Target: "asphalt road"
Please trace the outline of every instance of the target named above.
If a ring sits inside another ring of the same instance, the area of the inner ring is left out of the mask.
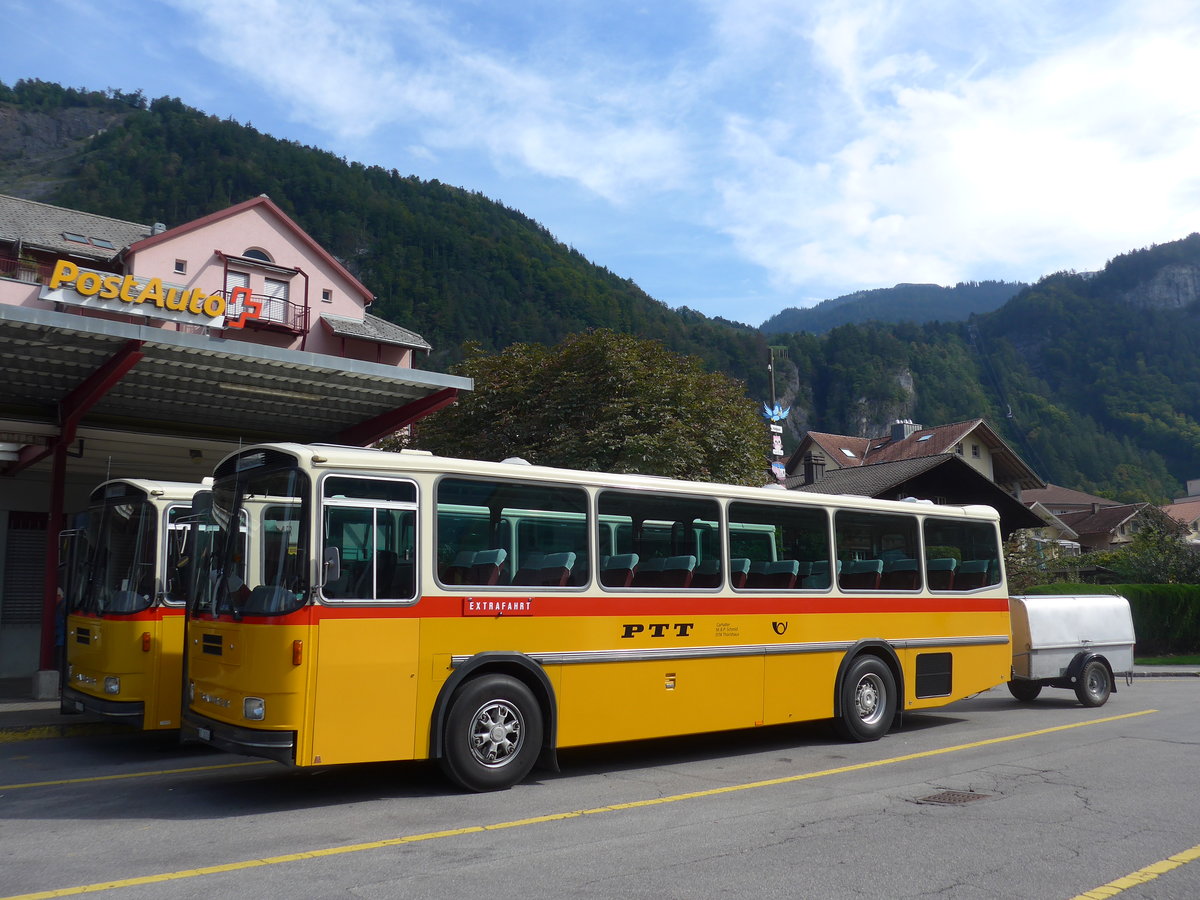
[[[137,735],[49,740],[0,745],[0,898],[69,896],[95,891],[112,898],[254,897],[321,898],[688,898],[731,897],[844,898],[1060,898],[1120,896],[1122,900],[1200,897],[1200,679],[1139,679],[1098,709],[1084,709],[1066,691],[1048,690],[1034,705],[1018,706],[1002,688],[932,713],[907,716],[904,728],[872,744],[842,744],[821,724],[600,748],[561,754],[561,773],[540,772],[511,791],[477,796],[456,792],[427,764],[375,765],[297,772],[278,765],[175,745],[169,738]]]

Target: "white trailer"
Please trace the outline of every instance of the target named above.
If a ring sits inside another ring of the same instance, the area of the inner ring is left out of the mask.
[[[1012,677],[1007,686],[1016,699],[1025,702],[1033,701],[1045,686],[1074,690],[1080,702],[1087,707],[1100,707],[1116,689],[1115,675],[1131,673],[1133,666],[1134,631],[1128,599],[1117,595],[1027,595],[1010,597],[1013,658]]]

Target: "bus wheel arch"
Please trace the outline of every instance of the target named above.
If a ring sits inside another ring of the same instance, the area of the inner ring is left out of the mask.
[[[536,704],[536,743],[534,764],[558,771],[556,753],[557,709],[553,688],[543,668],[527,656],[518,653],[484,652],[457,666],[440,691],[431,716],[430,758],[437,759],[453,780],[470,789],[489,790],[510,786],[526,775],[529,767],[514,780],[497,779],[498,783],[481,785],[465,783],[460,771],[449,771],[448,767],[461,769],[463,758],[448,759],[447,732],[450,727],[461,728],[462,700],[470,705],[480,683],[501,688],[503,694],[496,694],[501,706],[520,706],[522,690],[530,703]],[[508,679],[513,689],[505,693],[495,678]],[[451,722],[456,715],[460,721]],[[514,694],[507,698],[503,693]]]
[[[903,670],[892,647],[883,640],[863,640],[851,647],[842,659],[834,686],[834,729],[843,739],[861,742],[877,740],[898,724],[902,714],[904,691]]]

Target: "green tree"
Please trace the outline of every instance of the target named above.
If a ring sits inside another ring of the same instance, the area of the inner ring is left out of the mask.
[[[1200,550],[1187,543],[1185,527],[1157,507],[1148,506],[1139,515],[1140,525],[1131,542],[1126,546],[1106,554],[1097,554],[1104,559],[1100,563],[1118,573],[1124,582],[1144,584],[1200,584]]]
[[[754,485],[766,481],[767,432],[754,404],[745,397],[745,385],[725,375],[705,372],[696,359],[672,353],[658,342],[604,329],[570,335],[554,347],[517,343],[492,356],[473,346],[454,372],[473,378],[476,386],[454,405],[423,420],[416,428],[414,445],[445,455],[494,460],[517,455],[533,463],[597,471],[651,474],[685,479]]]

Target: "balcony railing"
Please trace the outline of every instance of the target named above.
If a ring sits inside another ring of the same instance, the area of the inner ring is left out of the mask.
[[[28,260],[17,259],[0,255],[0,277],[12,279],[32,284],[47,283],[50,279],[54,265]]]
[[[250,295],[251,299],[262,307],[258,318],[246,319],[245,327],[259,328],[284,331],[301,334],[308,330],[308,308],[280,298],[258,293]],[[230,292],[226,290],[217,292],[227,300],[226,321],[236,320],[241,316],[245,305],[241,298],[245,295],[239,294],[238,302],[229,302]]]

